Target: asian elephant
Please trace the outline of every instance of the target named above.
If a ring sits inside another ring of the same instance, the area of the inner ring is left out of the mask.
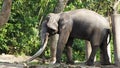
[[[91,54],[89,58],[86,62],[87,65],[93,65],[94,63],[94,58],[96,53],[98,49],[99,48],[100,48],[101,62],[101,64],[107,65],[105,64],[110,64],[109,59],[107,52],[107,46],[110,41],[111,35],[109,22],[102,16],[95,12],[90,10],[84,9],[76,9],[78,10],[66,11],[68,12],[55,13],[57,14],[53,13],[48,14],[48,15],[42,24],[42,36],[41,34],[42,40],[42,45],[38,52],[36,53],[32,59],[37,56],[41,54],[45,48],[48,40],[48,37],[53,36],[57,34],[59,34],[59,36],[57,46],[56,59],[56,63],[60,63],[61,61],[61,56],[64,49],[66,47],[67,54],[66,52],[67,58],[67,63],[74,63],[72,59],[72,47],[73,39],[76,38],[77,38],[90,41],[92,49],[92,50]],[[109,42],[107,42],[107,38],[110,37],[109,40]]]

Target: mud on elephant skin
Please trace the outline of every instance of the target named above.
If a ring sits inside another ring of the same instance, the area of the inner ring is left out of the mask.
[[[73,63],[72,54],[72,47],[73,39],[76,38],[77,38],[90,41],[92,49],[92,50],[91,54],[89,58],[86,62],[87,65],[93,65],[94,63],[94,58],[96,53],[99,47],[100,49],[100,54],[101,64],[110,64],[108,55],[107,50],[107,46],[110,41],[110,38],[108,43],[107,41],[108,36],[109,37],[111,38],[110,26],[109,23],[104,17],[93,11],[85,9],[76,9],[78,10],[74,10],[65,12],[58,13],[56,14],[52,13],[48,14],[48,15],[42,24],[42,31],[41,35],[42,39],[42,45],[38,52],[34,55],[33,55],[32,59],[37,56],[40,55],[45,48],[46,47],[46,43],[45,41],[48,36],[54,36],[54,35],[59,34],[59,36],[57,44],[56,61],[56,63],[60,63],[61,61],[61,56],[64,49],[65,47],[67,51],[66,56],[67,54],[67,62],[69,63]],[[48,35],[45,34],[50,34],[47,36]]]

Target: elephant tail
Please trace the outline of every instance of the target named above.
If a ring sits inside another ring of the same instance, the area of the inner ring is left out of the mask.
[[[109,29],[107,29],[107,45],[110,43],[111,39],[111,30]]]

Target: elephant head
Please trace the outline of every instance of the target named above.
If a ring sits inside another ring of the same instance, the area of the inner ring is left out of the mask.
[[[52,30],[54,30],[54,32],[58,32],[58,22],[60,17],[59,14],[50,13],[47,18],[47,27],[51,29]]]
[[[42,24],[41,35],[41,46],[39,50],[30,58],[26,61],[24,62],[30,62],[31,61],[40,55],[41,55],[45,48],[47,44],[49,36],[54,35],[58,32],[58,22],[60,17],[59,14],[50,13],[49,15],[48,13],[48,15],[45,19]]]

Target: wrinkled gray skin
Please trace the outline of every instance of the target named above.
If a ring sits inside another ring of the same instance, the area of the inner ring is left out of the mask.
[[[100,52],[101,58],[100,56],[101,62],[101,64],[108,65],[106,64],[110,64],[109,59],[107,52],[107,46],[109,42],[107,44],[107,37],[112,35],[110,33],[110,28],[109,23],[105,18],[93,11],[92,11],[85,9],[79,9],[77,10],[69,11],[56,14],[52,13],[49,14],[46,18],[42,25],[42,41],[42,45],[40,49],[33,57],[35,57],[41,54],[44,49],[45,49],[46,45],[45,39],[47,38],[45,37],[55,36],[53,35],[59,34],[59,36],[57,46],[56,59],[56,63],[60,63],[61,61],[61,56],[64,49],[65,48],[67,52],[66,54],[67,56],[67,63],[71,63],[70,64],[74,63],[72,59],[72,47],[73,39],[76,38],[77,38],[90,41],[92,49],[92,50],[91,54],[89,58],[86,62],[87,65],[93,65],[94,61],[94,58],[96,53],[98,49],[99,48],[100,48]],[[45,44],[44,43],[45,41]]]

